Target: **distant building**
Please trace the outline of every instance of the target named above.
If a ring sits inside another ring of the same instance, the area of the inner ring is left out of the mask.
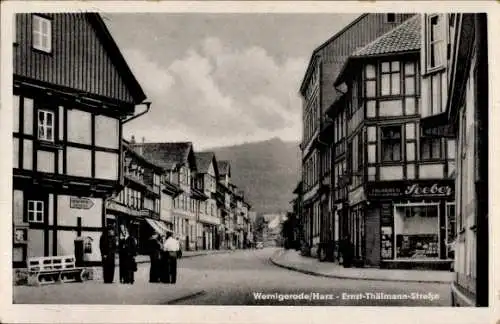
[[[208,250],[214,249],[218,246],[220,218],[219,219],[216,199],[217,187],[217,183],[219,176],[218,166],[215,154],[212,152],[201,152],[195,153],[197,168],[196,185],[208,198],[201,206],[199,220],[202,233],[202,241],[201,248]]]
[[[121,189],[122,165],[122,125],[135,111],[136,105],[143,104],[146,97],[99,14],[85,13],[29,14],[15,14],[15,31],[13,49],[13,199],[13,226],[14,230],[13,257],[14,266],[26,266],[27,257],[70,255],[75,253],[74,240],[78,237],[85,237],[86,262],[100,264],[99,238],[106,224],[105,200]]]
[[[139,149],[144,156],[163,168],[166,181],[170,182],[180,187],[183,192],[174,199],[173,214],[173,230],[178,237],[184,250],[196,250],[198,245],[202,245],[202,238],[201,233],[198,229],[198,220],[201,203],[208,201],[208,196],[196,188],[195,183],[197,169],[195,157],[191,142],[175,142],[173,143],[144,143],[136,144],[132,147]]]

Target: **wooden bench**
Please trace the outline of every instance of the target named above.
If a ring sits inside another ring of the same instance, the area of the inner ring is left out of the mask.
[[[75,257],[71,255],[69,256],[34,257],[28,259],[28,284],[37,286],[43,284],[67,282],[82,282],[89,279],[89,273],[82,267],[75,267]]]

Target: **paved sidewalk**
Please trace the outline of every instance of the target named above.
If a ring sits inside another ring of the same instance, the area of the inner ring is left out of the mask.
[[[239,250],[200,250],[198,251],[182,251],[182,258],[186,258],[200,256],[212,255],[216,254],[229,253]],[[151,258],[147,255],[138,255],[136,258],[136,262],[139,263],[149,263]],[[118,267],[119,262],[119,258],[117,253],[116,260],[116,264]]]
[[[453,273],[446,271],[433,271],[411,270],[364,268],[345,268],[339,264],[327,262],[319,262],[316,258],[305,257],[301,256],[298,251],[292,250],[279,250],[269,259],[273,264],[291,270],[313,275],[335,278],[367,280],[390,281],[413,282],[440,283],[450,283],[453,279]]]
[[[119,279],[118,268],[116,270],[113,284],[105,284],[100,280],[92,280],[81,283],[48,284],[37,287],[27,286],[13,286],[13,302],[16,304],[92,304],[125,305],[145,305],[168,304],[205,293],[202,289],[193,287],[192,283],[187,280],[183,280],[182,272],[178,274],[178,279],[176,285],[157,283],[149,283],[149,266],[145,264],[140,264],[135,276],[136,282],[132,285],[116,283]]]

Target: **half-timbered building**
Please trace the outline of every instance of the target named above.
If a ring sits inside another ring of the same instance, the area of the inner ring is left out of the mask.
[[[419,14],[353,53],[335,85],[347,88],[348,112],[347,119],[348,171],[350,176],[348,197],[349,205],[348,231],[355,249],[355,259],[361,264],[384,267],[414,267],[418,266],[449,267],[449,256],[447,246],[448,220],[454,212],[454,183],[453,178],[455,155],[455,141],[440,136],[428,137],[420,131],[420,121],[423,111],[429,108],[429,99],[444,98],[444,88],[429,86],[421,77],[427,71],[421,67],[420,55],[421,43],[421,18]]]
[[[361,15],[351,23],[314,50],[300,87],[300,93],[303,99],[303,137],[300,146],[302,152],[303,208],[303,224],[308,224],[305,229],[305,238],[313,256],[318,253],[321,259],[333,259],[335,242],[339,241],[339,232],[334,226],[340,222],[339,215],[344,210],[341,195],[345,191],[344,187],[334,188],[339,185],[339,180],[334,171],[339,175],[344,163],[342,159],[342,146],[344,145],[340,139],[335,143],[334,133],[341,127],[327,113],[341,93],[332,87],[332,83],[337,77],[348,56],[354,51],[394,28],[413,15],[411,14],[365,14]],[[334,153],[338,147],[339,155],[338,160]],[[335,108],[332,112],[333,116],[337,114]]]
[[[422,131],[430,136],[444,135],[456,140],[455,155],[457,160],[455,178],[456,219],[449,218],[449,249],[453,252],[455,277],[451,286],[453,306],[488,306],[489,302],[489,262],[489,234],[488,211],[489,200],[488,185],[488,127],[489,89],[488,66],[487,13],[450,13],[448,14],[428,14],[422,16],[422,46],[430,84],[442,82],[447,92],[438,106],[427,110],[422,121]]]
[[[86,237],[85,249],[88,262],[101,262],[98,241],[105,222],[105,199],[120,188],[122,148],[121,144],[122,124],[126,117],[133,114],[137,105],[143,103],[146,96],[132,73],[100,16],[95,13],[69,13],[47,14],[32,13],[15,15],[15,35],[13,47],[13,171],[13,209],[14,243],[13,259],[14,265],[23,265],[28,257],[74,254],[74,240],[78,237]]]

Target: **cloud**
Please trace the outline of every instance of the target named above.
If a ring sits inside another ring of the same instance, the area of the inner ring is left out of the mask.
[[[298,89],[307,61],[303,58],[289,58],[280,62],[260,47],[234,48],[213,37],[204,40],[185,52],[182,57],[172,62],[154,62],[139,50],[134,49],[123,52],[153,105],[150,113],[131,123],[124,134],[135,133],[137,138],[145,136],[147,140],[163,141],[198,140],[200,147],[223,145],[253,140],[261,140],[277,136],[285,140],[297,140],[301,134],[301,103],[298,94]]]

